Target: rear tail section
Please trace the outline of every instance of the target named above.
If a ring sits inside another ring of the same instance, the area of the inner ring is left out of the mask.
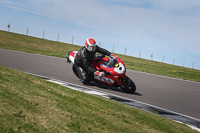
[[[74,60],[77,53],[77,51],[70,51],[66,54],[66,59],[68,64],[69,63],[73,62],[74,64]]]
[[[74,51],[69,51],[66,55],[66,59],[67,63],[71,63],[71,60],[69,58],[71,52],[72,52]]]

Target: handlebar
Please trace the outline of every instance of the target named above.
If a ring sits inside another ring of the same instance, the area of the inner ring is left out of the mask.
[[[110,66],[114,66],[117,61],[115,61],[117,60],[110,57],[110,59],[107,65]]]

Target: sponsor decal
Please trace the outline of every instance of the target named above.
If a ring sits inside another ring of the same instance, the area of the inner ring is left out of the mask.
[[[120,64],[119,62],[118,67],[114,68],[114,71],[118,73],[118,74],[122,74],[125,73],[125,68],[123,64],[121,62]]]
[[[113,84],[115,81],[109,78],[103,77],[98,76],[94,75],[94,79],[99,80],[103,82],[110,83],[108,84]]]

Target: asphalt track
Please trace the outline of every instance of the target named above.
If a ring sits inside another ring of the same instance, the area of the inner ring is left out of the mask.
[[[137,89],[135,94],[129,94],[125,93],[118,88],[97,86],[88,86],[91,88],[121,96],[131,99],[139,101],[156,106],[195,118],[200,119],[200,83],[172,78],[145,73],[131,70],[127,70],[127,75],[136,83]],[[71,69],[72,65],[66,63],[65,59],[46,56],[15,51],[9,50],[0,49],[0,65],[1,65],[18,70],[22,71],[36,74],[68,82],[84,86],[73,73]]]

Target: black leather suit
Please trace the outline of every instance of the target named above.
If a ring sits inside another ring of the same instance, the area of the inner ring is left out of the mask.
[[[75,62],[74,60],[74,65],[75,71],[77,71],[76,75],[80,78],[81,82],[86,83],[88,83],[90,79],[89,78],[88,73],[92,73],[92,74],[96,71],[92,66],[91,68],[91,64],[95,56],[96,52],[106,55],[110,56],[111,54],[110,52],[104,49],[99,47],[100,46],[96,46],[96,51],[92,52],[88,51],[86,47],[82,47],[78,52],[76,55]]]

